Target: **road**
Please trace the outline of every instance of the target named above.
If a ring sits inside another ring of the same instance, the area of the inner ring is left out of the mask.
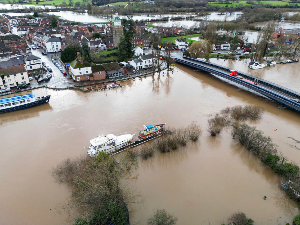
[[[32,54],[33,55],[34,55],[41,58],[41,61],[46,63],[46,66],[49,66],[52,70],[52,72],[48,72],[49,75],[50,73],[53,75],[51,79],[48,81],[44,82],[44,81],[39,84],[37,82],[35,79],[30,82],[32,87],[34,87],[44,85],[48,85],[46,86],[55,88],[56,87],[60,88],[64,88],[75,85],[74,84],[74,81],[68,76],[64,76],[61,72],[52,62],[52,58],[56,59],[57,58],[59,57],[59,53],[55,53],[46,55],[42,55],[41,50],[37,49],[35,50],[31,50]],[[60,64],[58,60],[56,60],[63,68],[64,66]]]

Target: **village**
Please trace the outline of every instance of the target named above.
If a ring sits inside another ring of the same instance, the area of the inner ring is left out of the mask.
[[[2,41],[0,44],[1,51],[0,72],[1,70],[0,88],[1,92],[7,94],[20,89],[33,88],[44,86],[55,88],[66,88],[76,86],[88,85],[92,82],[99,81],[113,82],[147,74],[152,72],[154,66],[157,71],[158,62],[161,68],[165,68],[165,64],[152,54],[150,47],[150,39],[142,36],[135,36],[131,42],[134,48],[134,56],[129,61],[118,63],[116,59],[106,63],[94,63],[83,60],[79,52],[77,52],[76,59],[69,63],[62,62],[60,54],[70,45],[75,43],[80,45],[86,43],[91,52],[101,53],[106,51],[115,53],[123,33],[123,29],[120,18],[116,17],[113,24],[92,24],[74,25],[70,22],[58,22],[55,29],[50,26],[52,20],[40,18],[32,19],[17,17],[11,17],[3,15],[1,19],[2,21],[1,37]],[[135,29],[138,32],[145,29],[145,24],[136,24]],[[93,38],[93,34],[101,35],[102,38]]]
[[[246,32],[239,32],[221,29],[212,31],[216,34],[209,34],[209,24],[205,32],[201,26],[191,33],[191,29],[172,27],[157,27],[149,26],[143,22],[134,22],[134,31],[130,40],[133,56],[129,59],[130,53],[121,60],[119,46],[124,34],[124,27],[117,13],[109,23],[89,24],[81,24],[59,20],[55,17],[22,17],[10,16],[3,14],[1,18],[0,67],[0,89],[1,93],[10,93],[21,89],[42,87],[59,88],[82,87],[99,83],[98,87],[106,87],[106,82],[115,82],[153,73],[168,68],[173,63],[172,58],[185,55],[205,58],[210,57],[218,57],[226,59],[253,58],[253,54],[261,54],[257,52],[259,43],[248,42],[242,39]],[[296,29],[285,30],[281,28],[272,33],[272,40],[266,40],[268,48],[262,54],[266,53],[270,56],[281,55],[280,47],[274,43],[279,39],[284,39],[284,45],[297,46],[300,32]],[[250,68],[264,68],[261,64],[253,62]],[[291,47],[290,51],[297,55],[297,47]],[[207,40],[212,47],[203,48]],[[125,53],[130,50],[124,49]],[[171,43],[169,37],[173,38]],[[65,52],[65,56],[60,55]]]

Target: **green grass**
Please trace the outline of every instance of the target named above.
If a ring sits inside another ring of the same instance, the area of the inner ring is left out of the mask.
[[[234,2],[230,4],[224,3],[214,3],[216,2],[212,3],[211,4],[211,5],[216,6],[225,7],[227,4],[229,8],[230,7],[235,7],[239,5],[250,5],[246,3],[248,1],[240,1],[238,2]]]
[[[186,38],[186,40],[190,42],[194,40],[190,40],[189,38],[198,37],[202,37],[202,35],[200,34],[194,34],[190,35],[180,36],[172,37],[162,38],[161,41],[161,43],[167,42],[166,43],[172,42],[170,43],[175,43],[175,40],[180,37],[181,38]]]
[[[117,52],[116,48],[115,50],[107,51],[100,52],[100,55],[107,55],[114,52]]]
[[[122,6],[124,6],[128,4],[128,2],[117,2],[115,3],[111,3],[108,5]]]
[[[277,1],[262,1],[259,3],[264,4],[270,4],[276,6],[282,6],[288,4],[289,4],[289,2]]]
[[[155,26],[151,24],[147,24],[147,27],[153,27]]]
[[[225,3],[215,3],[217,2],[210,3],[211,5],[216,6],[224,7],[228,5],[228,7],[237,7],[239,5],[251,5],[246,2],[248,1],[240,1],[238,2],[233,2],[229,4]],[[277,1],[253,1],[254,4],[270,4],[274,6],[283,6],[287,4],[289,4],[289,2]]]

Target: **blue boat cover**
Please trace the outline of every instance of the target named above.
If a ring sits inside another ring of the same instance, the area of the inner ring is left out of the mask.
[[[32,98],[35,96],[32,94],[26,94],[28,95],[23,95],[11,97],[3,98],[0,99],[0,104],[8,103],[11,102],[18,101],[24,99]]]
[[[155,128],[151,125],[146,125],[147,129],[150,129]]]

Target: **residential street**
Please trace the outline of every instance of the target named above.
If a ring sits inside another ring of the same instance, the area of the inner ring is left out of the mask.
[[[53,75],[51,79],[50,80],[45,82],[43,81],[38,84],[38,83],[35,79],[30,82],[31,83],[31,87],[34,87],[42,85],[46,85],[53,88],[55,87],[64,88],[71,86],[73,86],[75,82],[68,76],[64,76],[58,68],[52,63],[52,59],[56,59],[59,57],[60,53],[56,53],[45,55],[44,55],[40,52],[42,51],[38,49],[36,50],[32,50],[32,54],[41,58],[41,61],[46,63],[46,66],[49,66],[52,70],[52,72],[46,72]],[[56,62],[60,64],[63,67],[57,59]]]

